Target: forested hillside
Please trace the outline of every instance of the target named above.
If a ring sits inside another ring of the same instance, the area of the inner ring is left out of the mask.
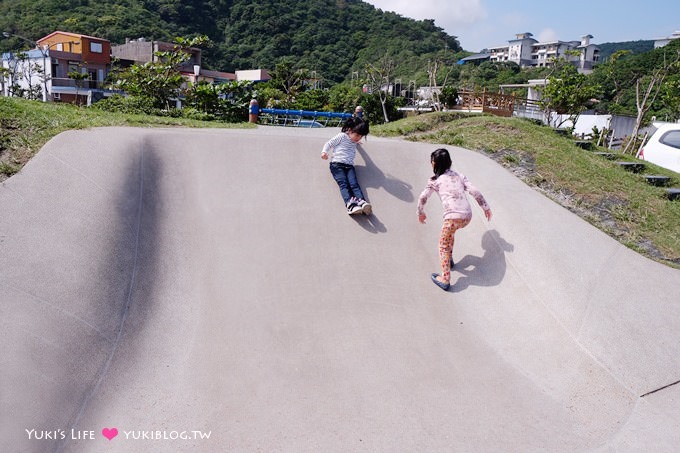
[[[639,41],[615,42],[617,43],[611,42],[597,44],[600,49],[600,61],[604,62],[614,53],[621,50],[627,50],[634,54],[644,53],[654,49],[654,40],[637,40]]]
[[[455,62],[455,53],[462,51],[458,42],[431,21],[415,21],[390,12],[384,12],[361,0],[308,0],[304,2],[293,0],[4,0],[0,3],[0,30],[35,40],[56,30],[60,30],[106,38],[114,44],[124,43],[127,37],[171,41],[178,36],[208,35],[214,45],[204,50],[204,64],[207,68],[227,71],[255,68],[271,68],[287,56],[299,67],[318,72],[318,76],[330,82],[336,82],[350,78],[351,74],[388,52],[399,65],[395,75],[411,78],[427,71],[427,62],[435,56]],[[26,45],[20,39],[0,39],[0,50],[9,50]]]

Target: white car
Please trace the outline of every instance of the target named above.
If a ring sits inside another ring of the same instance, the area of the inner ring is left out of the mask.
[[[658,128],[652,133],[647,142],[640,150],[636,156],[639,159],[647,161],[670,170],[680,173],[680,123],[671,124],[667,123],[663,124],[658,123],[653,125]]]

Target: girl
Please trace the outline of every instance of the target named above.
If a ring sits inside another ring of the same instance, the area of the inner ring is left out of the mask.
[[[437,192],[441,200],[444,211],[444,219],[439,242],[439,254],[442,271],[442,275],[433,273],[431,277],[433,282],[446,292],[450,286],[450,274],[452,250],[454,245],[454,237],[455,231],[468,225],[472,217],[471,207],[465,195],[466,191],[470,193],[484,211],[487,220],[491,219],[492,215],[491,210],[483,196],[468,180],[465,176],[451,169],[452,162],[449,153],[446,149],[437,149],[431,155],[431,162],[434,174],[430,179],[426,187],[420,195],[417,208],[420,223],[426,223],[427,216],[424,212],[424,206],[432,193]]]
[[[330,139],[324,146],[320,157],[326,161],[329,157],[329,151],[334,151],[330,164],[330,172],[337,183],[349,214],[363,213],[367,215],[371,214],[372,208],[370,204],[364,200],[364,196],[358,182],[355,169],[353,165],[358,143],[369,133],[369,124],[360,117],[351,117],[346,120],[339,134]]]

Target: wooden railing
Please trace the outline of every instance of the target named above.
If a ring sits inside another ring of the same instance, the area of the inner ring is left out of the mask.
[[[479,91],[475,91],[459,90],[459,102],[455,109],[474,111],[480,111],[498,116],[508,117],[512,116],[514,107],[520,101],[512,95],[497,93],[492,93],[485,90]]]

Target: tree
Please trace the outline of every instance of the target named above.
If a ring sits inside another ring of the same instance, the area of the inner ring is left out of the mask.
[[[79,96],[79,90],[82,86],[82,81],[88,78],[88,74],[83,72],[75,71],[71,71],[67,74],[70,79],[73,79],[75,82],[76,89],[75,100],[75,104],[80,105],[78,100]]]
[[[244,121],[247,119],[248,105],[253,96],[253,86],[251,81],[234,81],[216,85],[203,81],[191,86],[186,92],[185,105],[208,116],[207,119],[212,118],[218,118],[230,122]]]
[[[441,92],[439,96],[440,100],[449,108],[453,107],[457,102],[458,94],[458,90],[452,86],[448,85],[442,87]]]
[[[587,79],[586,75],[578,73],[576,67],[570,64],[564,64],[557,76],[549,76],[547,85],[543,88],[541,105],[545,110],[550,122],[550,118],[553,112],[562,115],[566,114],[567,118],[559,122],[556,126],[561,127],[565,122],[570,121],[573,127],[582,111],[586,109],[588,105],[598,92],[598,87],[587,84]]]
[[[270,74],[271,78],[268,83],[273,87],[283,91],[289,98],[294,98],[297,93],[303,91],[305,83],[309,78],[309,71],[305,69],[297,67],[289,59],[283,59],[280,63],[276,64],[275,68]]]
[[[371,85],[373,91],[378,91],[383,114],[384,122],[389,122],[389,117],[386,105],[389,94],[390,85],[395,65],[394,60],[391,59],[388,53],[385,53],[383,57],[379,59],[377,63],[373,64],[369,63],[366,67],[366,73]]]
[[[432,97],[433,108],[437,111],[441,111],[441,105],[440,92],[438,87],[437,78],[438,72],[442,62],[436,59],[433,61],[428,63],[428,70],[430,94]],[[447,72],[444,83],[445,84],[448,77],[448,73]]]
[[[365,107],[368,107],[361,102],[362,93],[360,88],[349,83],[345,82],[334,86],[329,89],[328,104],[330,111],[349,112],[353,112],[356,106],[361,105]]]
[[[38,38],[59,29],[107,39],[114,43],[124,43],[126,38],[144,37],[159,41],[172,41],[174,36],[191,36],[197,33],[208,35],[215,44],[203,54],[201,63],[204,68],[233,72],[240,69],[259,68],[270,69],[285,56],[299,67],[315,70],[332,84],[342,82],[349,74],[353,66],[361,69],[377,55],[389,48],[405,80],[414,67],[424,67],[423,62],[433,58],[445,44],[451,54],[461,50],[459,42],[429,20],[414,20],[378,9],[366,2],[351,0],[308,0],[304,2],[285,0],[254,2],[250,0],[216,0],[202,1],[156,0],[140,1],[110,0],[98,2],[79,0],[67,1],[64,6],[55,0],[2,0],[0,4],[0,29]],[[0,39],[0,51],[9,51],[16,41]]]
[[[10,72],[8,68],[0,67],[0,93],[4,93],[5,91],[5,80],[9,77],[10,73]]]
[[[156,108],[170,108],[170,99],[177,97],[184,79],[175,67],[185,60],[172,58],[168,60],[145,63],[141,65],[133,65],[119,74],[117,85],[118,88],[133,96],[137,96],[151,100]]]
[[[598,111],[608,113],[623,114],[637,116],[638,112],[637,102],[641,102],[644,97],[644,92],[654,72],[669,65],[680,48],[680,40],[675,40],[663,47],[637,54],[625,51],[615,52],[608,61],[597,66],[590,77],[603,87],[601,94],[600,102],[597,107]],[[672,104],[672,98],[665,96],[667,82],[672,84],[676,71],[671,67],[662,84],[661,92],[657,95],[654,102],[649,103],[652,97],[652,92],[646,103],[648,108],[643,118],[643,123],[651,116],[673,115],[669,102]],[[668,94],[672,96],[672,91]]]
[[[327,90],[319,89],[311,89],[299,93],[294,104],[294,108],[302,110],[322,110],[328,105],[329,94]]]
[[[8,61],[8,67],[6,71],[9,81],[8,91],[10,96],[17,96],[32,100],[37,100],[42,98],[42,85],[45,81],[45,74],[42,66],[32,60],[26,52],[20,52],[11,55]],[[34,84],[36,75],[39,79],[40,83]],[[18,83],[23,80],[27,83],[23,86]]]
[[[634,153],[637,151],[638,137],[638,133],[646,114],[653,104],[663,87],[664,81],[669,72],[678,69],[678,63],[680,60],[680,50],[678,50],[669,63],[664,62],[662,66],[654,70],[648,75],[642,75],[635,80],[636,107],[637,111],[635,126],[631,134],[632,140],[629,140],[622,153]]]
[[[193,108],[203,113],[210,115],[220,115],[220,98],[217,86],[205,81],[199,81],[198,83],[194,84],[186,91],[184,105],[187,107]]]
[[[675,74],[668,77],[667,78],[663,86],[661,96],[661,100],[666,110],[666,116],[670,117],[670,119],[677,120],[680,116],[680,74]]]
[[[620,50],[613,53],[610,58],[609,63],[607,66],[607,73],[614,86],[613,101],[618,103],[623,92],[623,88],[634,82],[634,76],[631,76],[628,71],[617,70],[619,65],[617,65],[620,59],[631,53],[629,50]]]
[[[281,109],[292,108],[291,101],[290,103],[287,96],[283,91],[272,86],[269,82],[267,82],[258,84],[256,92],[256,98],[261,108],[274,108]]]
[[[136,64],[116,73],[114,85],[118,88],[133,96],[137,96],[151,100],[156,108],[171,109],[170,100],[176,98],[180,95],[180,89],[185,80],[179,71],[179,67],[188,60],[190,55],[187,48],[205,44],[209,40],[204,36],[199,36],[191,39],[183,38],[176,38],[177,45],[170,51],[156,52],[157,60],[140,65]]]
[[[233,122],[246,121],[248,117],[248,112],[249,104],[254,95],[254,90],[253,83],[249,81],[231,81],[233,82],[222,83],[217,86],[220,100],[221,114],[222,119],[226,121]]]

